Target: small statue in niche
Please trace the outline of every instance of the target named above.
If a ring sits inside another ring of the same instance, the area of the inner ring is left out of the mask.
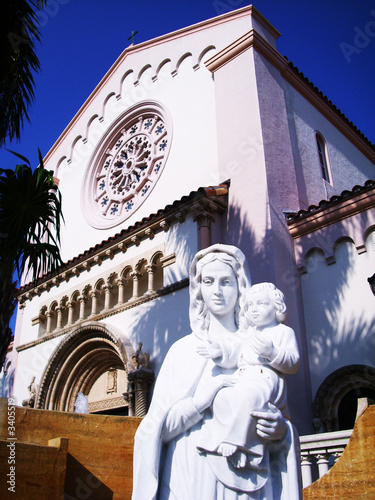
[[[106,389],[107,394],[117,393],[117,371],[116,369],[111,367],[107,373],[107,391]]]
[[[37,386],[35,382],[35,376],[33,376],[31,380],[30,384],[28,387],[29,394],[29,398],[22,401],[22,406],[32,408],[34,408],[37,390]]]
[[[137,344],[137,348],[135,353],[132,358],[133,362],[134,365],[136,369],[143,368],[147,369],[149,367],[150,361],[150,355],[147,353],[143,353],[142,350],[143,345],[141,341]]]
[[[139,341],[135,353],[132,357],[132,367],[129,366],[128,377],[128,392],[124,394],[125,400],[129,402],[129,416],[144,417],[147,411],[148,403],[148,395],[149,389],[154,381],[154,373],[151,367],[149,353],[143,353],[142,350],[143,344]]]

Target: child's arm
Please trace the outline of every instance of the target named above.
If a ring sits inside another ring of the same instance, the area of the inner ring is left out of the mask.
[[[289,327],[282,325],[281,334],[276,336],[274,341],[277,351],[276,357],[270,361],[270,366],[279,371],[286,374],[293,374],[297,372],[300,364],[300,358],[299,351],[296,339],[295,332]]]
[[[257,332],[252,337],[252,347],[256,353],[266,359],[266,360],[272,368],[286,374],[293,374],[297,372],[300,362],[299,352],[294,331],[290,328],[282,324],[282,330],[276,331],[277,326],[274,330],[275,334],[273,342],[269,337]]]
[[[219,342],[215,341],[208,341],[204,344],[202,344],[198,346],[196,350],[198,354],[206,358],[216,360],[217,358],[221,358],[223,353],[223,349]]]
[[[208,341],[204,344],[199,345],[197,348],[197,353],[206,358],[211,359],[215,362],[215,364],[223,368],[229,368],[227,369],[237,368],[237,364],[239,345],[239,341],[236,339],[231,339],[233,340],[226,339],[226,341],[219,341],[215,340],[211,341]]]

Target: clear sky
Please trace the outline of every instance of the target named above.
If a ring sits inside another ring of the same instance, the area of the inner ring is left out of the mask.
[[[136,44],[252,3],[242,0],[49,0],[49,5],[39,16],[40,21],[41,43],[37,45],[37,52],[41,65],[41,72],[36,77],[35,103],[30,111],[31,123],[25,125],[20,142],[5,145],[30,159],[34,167],[38,164],[37,147],[45,155],[106,72],[121,53],[130,43],[128,38],[133,30],[138,32],[135,38]],[[254,0],[253,4],[281,33],[278,43],[278,51],[284,55],[352,121],[371,142],[375,143],[375,0]],[[0,167],[14,167],[14,158],[0,149]]]

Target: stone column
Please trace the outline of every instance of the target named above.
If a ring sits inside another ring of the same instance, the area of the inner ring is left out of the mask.
[[[46,326],[46,334],[47,334],[51,333],[51,324],[53,313],[52,311],[47,311],[46,314],[47,321]]]
[[[79,320],[84,320],[85,318],[85,304],[87,300],[87,297],[83,295],[82,295],[78,297],[78,301],[80,305],[79,318]]]
[[[63,307],[59,306],[56,307],[57,319],[57,329],[61,329],[62,327],[62,315]]]
[[[215,218],[213,214],[216,208],[208,203],[203,204],[201,203],[196,203],[193,207],[193,220],[198,223],[199,237],[199,245],[200,249],[207,248],[211,243],[211,222],[215,222]]]
[[[151,293],[154,292],[154,275],[157,268],[156,265],[152,264],[149,264],[145,266],[145,268],[148,274],[148,288],[147,293]]]
[[[99,294],[98,290],[93,290],[91,291],[90,292],[90,297],[92,300],[91,312],[90,316],[95,316],[97,313],[97,298]]]
[[[106,311],[110,309],[110,305],[111,293],[112,286],[109,284],[107,284],[103,286],[103,290],[105,291],[105,299],[104,310]]]
[[[68,321],[67,325],[69,326],[73,324],[73,316],[74,310],[76,303],[73,301],[69,301],[67,302],[68,312]]]
[[[118,301],[117,305],[120,305],[124,303],[124,286],[125,288],[124,280],[123,278],[119,278],[116,280],[116,284],[118,288]]]
[[[142,274],[137,271],[134,271],[130,273],[130,276],[133,280],[133,294],[132,298],[133,300],[139,297],[139,280]]]

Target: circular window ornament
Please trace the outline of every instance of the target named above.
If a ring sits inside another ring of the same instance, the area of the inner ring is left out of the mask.
[[[151,193],[163,170],[169,153],[171,138],[171,128],[167,113],[159,103],[146,102],[137,105],[129,109],[112,125],[98,145],[88,165],[83,186],[82,200],[84,214],[89,224],[95,228],[102,229],[114,227],[124,221],[136,211]]]

